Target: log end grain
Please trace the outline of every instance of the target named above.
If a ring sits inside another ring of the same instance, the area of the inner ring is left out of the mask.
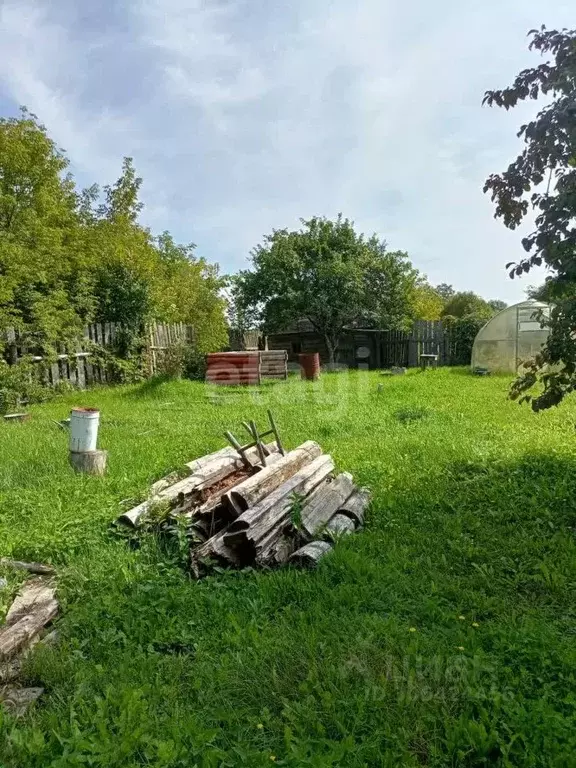
[[[88,474],[96,476],[104,476],[107,464],[108,452],[100,450],[95,451],[79,452],[69,451],[69,462],[76,472]]]
[[[320,560],[332,550],[332,546],[329,542],[321,541],[314,541],[304,546],[292,554],[289,560],[290,563],[303,567],[310,568],[316,567]]]

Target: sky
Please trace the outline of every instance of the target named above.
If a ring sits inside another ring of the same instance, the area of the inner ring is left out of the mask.
[[[142,178],[143,222],[156,233],[169,229],[179,242],[196,242],[199,255],[219,263],[226,274],[247,266],[250,250],[275,228],[298,228],[300,218],[343,213],[362,231],[383,238],[391,249],[407,250],[414,264],[435,284],[442,282],[510,302],[523,299],[526,286],[540,281],[536,273],[521,281],[508,279],[504,264],[522,258],[521,232],[511,232],[493,218],[493,206],[481,189],[488,174],[503,170],[522,148],[515,131],[536,110],[535,104],[508,112],[481,106],[484,91],[508,85],[520,69],[539,64],[538,54],[527,52],[527,32],[533,27],[574,27],[573,0],[292,0],[283,3],[268,0],[0,0],[0,116],[13,116],[22,104],[38,115],[58,144],[65,149],[79,185],[112,183],[119,175],[123,156],[132,156]]]

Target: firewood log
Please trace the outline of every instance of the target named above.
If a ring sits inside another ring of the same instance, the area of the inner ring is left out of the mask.
[[[7,660],[32,641],[35,636],[58,614],[58,603],[55,597],[55,588],[48,582],[38,579],[26,583],[8,611],[5,624],[0,628],[0,661]]]
[[[200,494],[212,485],[244,467],[244,463],[238,454],[231,448],[226,448],[209,456],[201,458],[189,463],[190,468],[196,467],[191,475],[166,488],[159,493],[124,513],[118,518],[119,522],[126,523],[136,527],[142,519],[155,505],[167,503],[170,508],[196,494],[196,498],[200,498]],[[258,451],[254,448],[247,451],[246,454],[250,461],[258,462]],[[265,447],[272,454],[276,449],[276,443],[271,443]]]
[[[240,567],[244,564],[240,554],[226,544],[224,538],[226,529],[211,538],[199,547],[191,549],[190,554],[190,568],[194,576],[199,579],[202,574],[205,561],[215,561],[220,564],[225,565],[231,565]]]
[[[328,522],[355,490],[351,473],[344,472],[337,476],[334,480],[319,487],[306,503],[301,512],[300,530],[305,537],[312,539]]]
[[[361,488],[355,490],[345,502],[339,507],[338,512],[347,516],[354,520],[356,527],[362,527],[364,523],[365,511],[370,502],[371,496],[370,490],[366,488]]]
[[[305,545],[291,555],[289,562],[307,568],[314,568],[323,557],[331,551],[332,545],[325,541],[315,541]]]
[[[302,468],[321,455],[322,451],[319,445],[313,441],[308,441],[287,454],[271,465],[266,467],[230,490],[222,496],[222,502],[229,506],[230,510],[238,516],[263,499]]]
[[[330,456],[321,455],[293,476],[255,506],[248,510],[229,527],[225,536],[225,542],[230,546],[240,550],[252,552],[258,564],[267,564],[277,541],[281,538],[295,508],[295,494],[305,496],[312,492],[334,470],[334,462]]]
[[[356,527],[353,519],[343,514],[339,513],[334,515],[324,527],[322,532],[323,538],[329,541],[333,541],[344,535],[348,535],[354,532]]]

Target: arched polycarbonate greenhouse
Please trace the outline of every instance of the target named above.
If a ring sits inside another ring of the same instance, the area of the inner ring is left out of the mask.
[[[548,316],[549,306],[538,301],[528,300],[506,308],[494,316],[477,334],[472,351],[472,369],[484,369],[490,372],[502,372],[517,373],[525,363],[538,353],[548,337],[548,329],[541,326],[540,315]]]

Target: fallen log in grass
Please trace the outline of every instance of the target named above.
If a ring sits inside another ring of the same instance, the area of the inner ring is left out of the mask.
[[[39,563],[18,561],[7,558],[0,558],[0,566],[18,570],[23,570],[36,575],[55,575],[55,569],[51,566]]]
[[[55,597],[55,587],[48,581],[38,578],[25,584],[7,613],[5,623],[0,629],[0,661],[8,660],[23,648],[29,644],[58,613],[58,603]]]
[[[371,494],[369,489],[364,487],[355,490],[343,504],[338,508],[338,512],[347,516],[354,520],[356,527],[361,527],[364,525],[365,513],[371,499]]]

